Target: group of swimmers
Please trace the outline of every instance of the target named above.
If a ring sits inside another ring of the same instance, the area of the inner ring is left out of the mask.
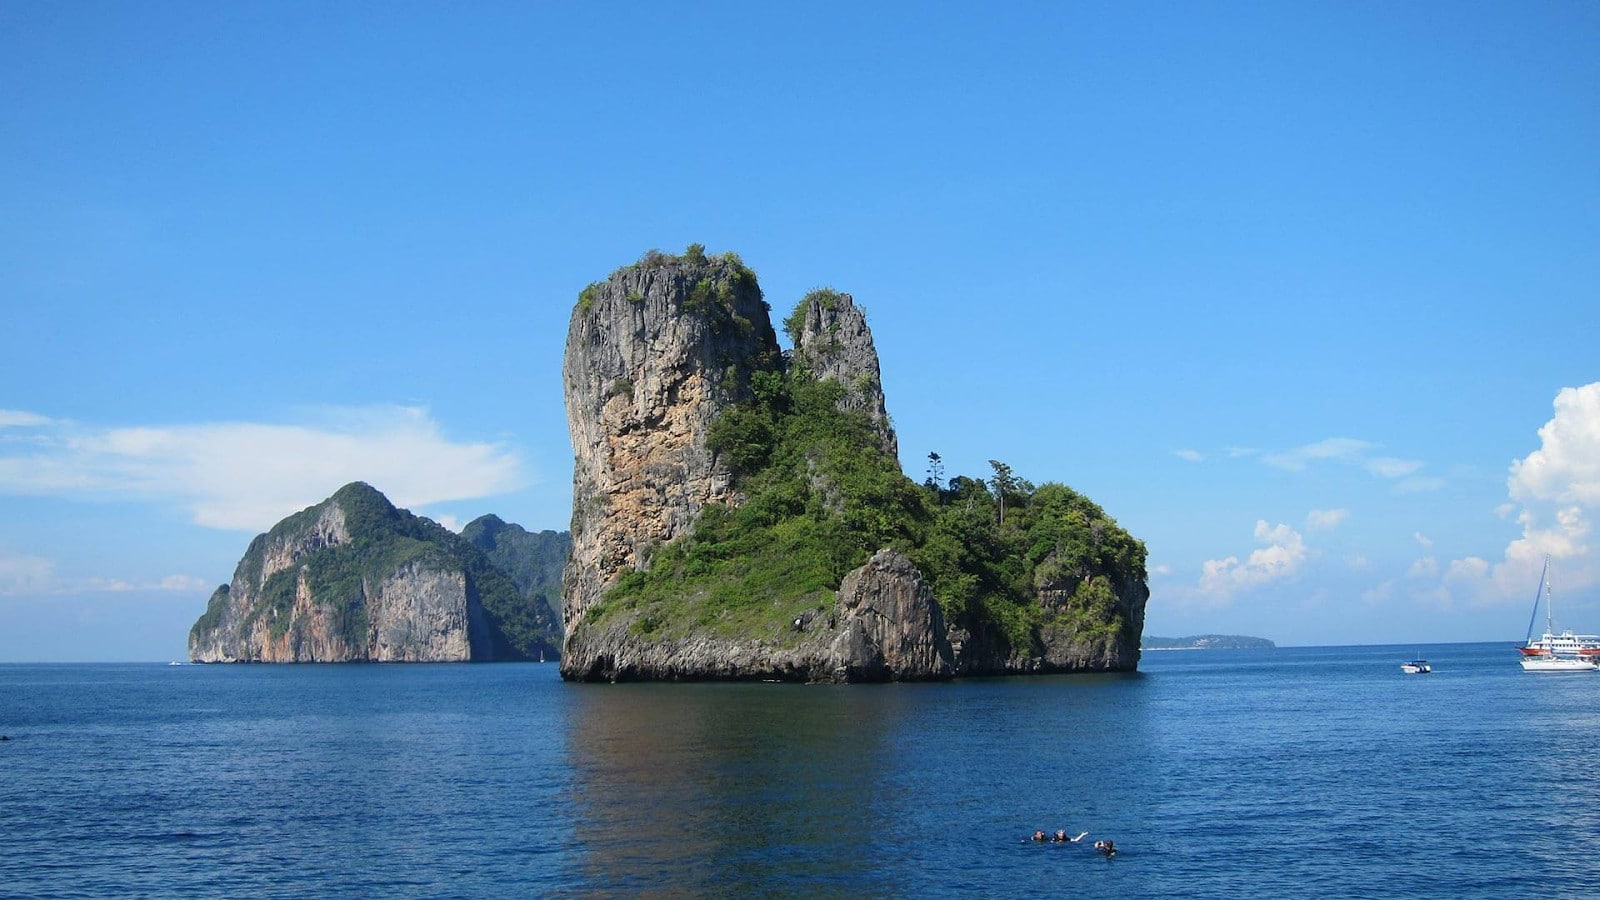
[[[1056,830],[1053,835],[1048,835],[1043,829],[1034,831],[1032,838],[1033,842],[1068,843],[1077,843],[1087,836],[1088,832],[1083,832],[1074,837],[1069,837],[1064,830]],[[1097,853],[1108,858],[1115,855],[1117,851],[1112,840],[1097,840],[1093,846]]]

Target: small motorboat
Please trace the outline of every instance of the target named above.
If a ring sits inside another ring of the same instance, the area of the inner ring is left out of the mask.
[[[1428,674],[1432,672],[1431,664],[1426,659],[1415,659],[1401,663],[1400,667],[1403,673],[1408,674]]]

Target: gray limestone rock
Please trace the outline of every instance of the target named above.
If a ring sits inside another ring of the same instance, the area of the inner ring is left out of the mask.
[[[926,680],[950,677],[955,667],[942,613],[915,566],[900,553],[886,549],[878,551],[865,565],[844,576],[837,598],[838,635],[829,650],[837,681]]]
[[[189,656],[196,662],[292,662],[403,661],[426,662],[485,660],[530,655],[506,630],[520,600],[510,580],[493,568],[481,552],[433,522],[393,507],[382,494],[363,483],[346,485],[327,500],[283,520],[251,543],[229,583],[218,588],[189,635]],[[485,599],[499,612],[490,614]]]
[[[724,408],[749,397],[751,372],[778,366],[778,349],[768,310],[752,272],[734,257],[670,256],[654,254],[585,289],[571,316],[563,370],[567,417],[575,457],[572,547],[563,582],[563,617],[570,640],[563,653],[563,670],[586,670],[592,662],[581,657],[585,644],[570,642],[603,590],[625,571],[648,566],[650,550],[691,530],[705,504],[730,501],[730,474],[706,447],[707,429]]]
[[[803,301],[796,320],[791,320],[791,326],[798,324],[798,329],[791,336],[795,343],[794,362],[819,380],[834,379],[846,389],[839,408],[862,412],[873,422],[883,448],[892,456],[898,456],[897,438],[887,413],[878,355],[865,316],[850,294],[824,289],[811,292]]]

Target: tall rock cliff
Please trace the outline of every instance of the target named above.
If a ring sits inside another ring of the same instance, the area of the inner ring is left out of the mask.
[[[569,633],[581,628],[585,614],[621,572],[647,566],[651,550],[689,531],[708,502],[730,500],[730,473],[706,447],[707,430],[722,408],[749,397],[751,372],[775,366],[779,348],[755,275],[733,255],[711,258],[695,251],[680,257],[652,254],[583,290],[571,316],[563,370],[567,416],[575,457],[571,556],[563,577],[564,620]]]
[[[437,524],[393,507],[382,494],[364,483],[352,483],[319,504],[287,518],[253,540],[229,583],[218,588],[188,636],[190,659],[199,662],[459,661],[531,658],[543,650],[554,653],[553,639],[529,629],[529,617],[515,587],[481,552]]]

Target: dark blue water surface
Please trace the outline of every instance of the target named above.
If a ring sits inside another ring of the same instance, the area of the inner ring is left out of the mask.
[[[936,685],[567,685],[551,665],[262,666],[0,665],[0,780],[0,896],[115,895],[265,896],[818,895],[1481,897],[1590,895],[1600,874],[1600,675],[1523,674],[1509,644],[1145,653],[1140,675],[978,680]],[[1024,839],[1036,828],[1091,832],[1082,845],[1036,845]],[[1436,664],[1432,676],[1403,676],[1397,663],[1420,651]],[[1123,852],[1105,861],[1087,847],[1097,837],[1113,838]]]

